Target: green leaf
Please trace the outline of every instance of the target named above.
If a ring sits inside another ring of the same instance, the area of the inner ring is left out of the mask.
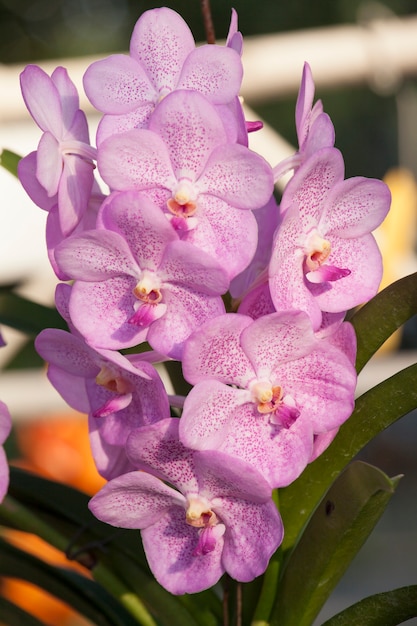
[[[66,323],[59,314],[55,308],[45,306],[22,297],[12,292],[0,290],[0,323],[30,335],[36,335],[45,328],[60,328],[68,330]]]
[[[76,572],[50,565],[32,555],[12,546],[0,538],[0,575],[25,580],[45,590],[66,603],[82,615],[89,619],[98,626],[138,626],[138,622],[101,586]]]
[[[6,149],[3,149],[0,155],[0,165],[10,172],[13,175],[17,177],[17,167],[21,157],[15,153]]]
[[[372,356],[385,341],[404,323],[417,313],[417,272],[401,279],[390,285],[357,311],[350,320],[355,329],[358,346],[356,365],[357,372],[359,373]]]
[[[374,595],[366,598],[346,609],[323,624],[323,626],[351,626],[358,623],[362,626],[396,626],[414,617],[417,617],[417,585],[404,587]]]
[[[399,479],[390,479],[379,469],[357,460],[349,465],[332,485],[310,519],[287,563],[279,586],[276,603],[270,619],[271,626],[310,626],[333,589],[372,530],[379,519],[393,494]]]
[[[417,407],[417,364],[404,369],[367,392],[357,399],[354,412],[341,428],[334,441],[322,455],[305,469],[301,476],[289,486],[280,490],[280,511],[283,518],[285,530],[283,549],[287,551],[295,544],[303,526],[331,483],[339,473],[370,440],[391,424]]]
[[[45,626],[45,624],[13,603],[0,596],[0,609],[1,623],[7,624],[7,626]]]

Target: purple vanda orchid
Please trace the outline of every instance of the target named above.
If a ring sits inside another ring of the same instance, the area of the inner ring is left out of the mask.
[[[138,129],[110,137],[100,147],[98,155],[98,167],[103,178],[112,190],[136,189],[149,195],[164,211],[182,239],[191,243],[218,260],[232,278],[246,267],[255,253],[257,241],[257,224],[251,209],[259,209],[269,201],[273,190],[272,170],[264,159],[244,146],[228,142],[220,117],[208,100],[198,93],[177,90],[165,98],[152,116],[147,130]]]
[[[225,451],[255,465],[274,488],[286,486],[298,477],[312,457],[315,437],[335,429],[349,417],[353,409],[356,374],[350,358],[328,340],[315,338],[308,316],[302,311],[285,311],[264,316],[254,321],[249,317],[237,314],[226,314],[207,323],[189,338],[184,349],[183,368],[185,378],[195,385],[185,400],[179,431],[181,441],[192,449]]]
[[[143,354],[124,356],[117,352],[106,350],[95,350],[86,344],[82,338],[59,329],[45,329],[36,337],[35,346],[38,352],[48,363],[48,378],[55,388],[72,408],[88,414],[90,439],[93,456],[99,473],[108,480],[133,469],[124,451],[126,440],[132,430],[147,424],[169,417],[169,407],[168,398],[159,375],[152,364],[146,361]]]
[[[216,261],[187,242],[180,241],[178,235],[158,207],[142,194],[133,191],[113,194],[103,203],[98,220],[98,229],[68,239],[56,248],[55,256],[62,271],[76,280],[70,296],[69,311],[73,324],[91,346],[109,349],[119,349],[136,345],[146,339],[154,350],[173,358],[181,358],[183,343],[190,333],[207,320],[224,312],[224,306],[220,294],[226,293],[229,283],[226,273]]]
[[[10,433],[12,424],[10,414],[6,404],[0,401],[0,503],[2,502],[7,492],[9,484],[9,467],[3,445]]]
[[[273,303],[277,310],[292,308],[306,311],[312,320],[314,330],[319,330],[322,325],[324,314],[337,315],[342,319],[346,311],[367,301],[377,293],[382,274],[381,255],[372,232],[384,219],[390,207],[390,193],[388,187],[380,180],[357,177],[344,180],[344,163],[340,152],[334,148],[324,148],[313,154],[294,175],[284,191],[281,204],[282,222],[276,233],[269,269],[269,286]]]
[[[93,183],[93,162],[96,157],[96,149],[90,146],[88,128],[85,115],[79,108],[79,100],[77,90],[63,67],[57,67],[50,77],[37,65],[27,65],[20,77],[22,94],[27,107],[34,120],[43,132],[37,150],[20,161],[18,169],[19,178],[30,197],[42,208],[49,210],[55,205],[59,206],[60,227],[64,235],[69,235],[80,221],[87,207]],[[46,199],[42,193],[42,188],[46,193]]]
[[[270,558],[282,541],[283,533],[281,518],[271,498],[271,488],[258,471],[241,460],[217,451],[190,451],[178,441],[178,419],[171,418],[133,432],[129,437],[126,448],[131,462],[143,471],[134,471],[114,479],[92,498],[89,507],[97,518],[114,526],[141,530],[143,544],[149,565],[158,582],[173,594],[195,593],[212,587],[225,572],[238,581],[247,582],[264,573]]]
[[[206,96],[215,106],[230,103],[239,93],[243,72],[240,56],[231,46],[205,45],[196,48],[193,36],[188,26],[179,14],[169,8],[163,7],[144,12],[135,25],[130,43],[130,56],[117,54],[93,63],[87,70],[84,77],[84,87],[87,95],[94,106],[105,114],[99,126],[97,137],[98,146],[107,137],[135,128],[146,128],[150,117],[155,108],[168,94],[178,89],[196,90]]]

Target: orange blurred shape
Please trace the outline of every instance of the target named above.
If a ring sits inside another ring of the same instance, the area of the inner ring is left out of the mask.
[[[23,465],[36,472],[48,478],[71,485],[89,494],[95,494],[106,482],[97,472],[92,456],[89,443],[87,417],[77,412],[67,412],[63,414],[55,414],[26,423],[19,424],[16,430],[17,441],[24,460]]]
[[[63,602],[36,586],[23,580],[4,578],[0,584],[2,594],[12,602],[33,615],[49,626],[90,626],[91,623],[83,618]],[[86,570],[73,561],[68,561],[64,555],[35,535],[13,530],[5,530],[1,533],[8,541],[19,548],[37,556],[43,560],[52,564],[76,569],[85,574]]]
[[[14,464],[53,480],[65,483],[90,494],[96,493],[106,481],[98,474],[91,453],[88,434],[87,417],[74,411],[69,411],[62,414],[49,415],[30,422],[17,424],[15,428],[16,438],[22,456]],[[82,618],[62,602],[36,586],[21,580],[4,578],[1,582],[1,590],[4,596],[25,610],[34,615],[49,626],[86,626],[91,623]],[[76,563],[69,560],[60,552],[35,535],[12,530],[3,530],[3,535],[12,543],[44,560],[56,565],[75,568],[82,573],[88,576],[88,571]]]

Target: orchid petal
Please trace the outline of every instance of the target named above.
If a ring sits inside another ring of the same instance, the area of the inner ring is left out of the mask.
[[[356,177],[345,180],[330,191],[327,205],[328,207],[320,222],[320,227],[324,228],[330,239],[334,235],[339,237],[349,239],[363,236],[378,227],[386,216],[390,206],[390,192],[386,184],[379,180]]]
[[[79,98],[77,90],[74,84],[69,77],[67,70],[63,67],[57,67],[51,75],[51,80],[58,92],[62,109],[62,117],[63,131],[67,131],[71,128],[75,116],[79,108]]]
[[[203,192],[212,193],[220,197],[231,205],[241,209],[255,209],[260,208],[268,202],[272,194],[273,188],[273,176],[271,167],[262,157],[243,146],[236,144],[225,144],[216,148],[210,156],[199,182],[199,187]]]
[[[214,585],[225,572],[221,560],[224,539],[217,530],[216,544],[213,550],[203,555],[196,555],[199,538],[199,530],[186,524],[184,508],[177,506],[164,513],[157,522],[142,531],[142,538],[149,565],[157,581],[173,594],[195,593],[206,589]]]
[[[202,94],[213,104],[226,104],[239,94],[243,74],[243,70],[240,55],[232,48],[207,44],[193,50],[184,62],[178,84],[178,89],[194,90]]]
[[[234,384],[244,387],[246,383],[254,374],[252,366],[246,355],[243,351],[240,344],[240,337],[243,330],[251,324],[252,320],[248,317],[236,314],[225,314],[209,321],[188,339],[183,353],[183,372],[186,379],[193,384],[209,379],[220,381],[227,384]]]
[[[172,90],[177,83],[183,63],[187,57],[195,48],[194,38],[187,24],[178,13],[165,7],[143,13],[135,25],[130,42],[130,54],[137,61],[143,65],[157,92],[166,89]]]
[[[73,286],[70,302],[70,312],[71,318],[78,331],[83,335],[88,343],[95,347],[116,350],[133,346],[138,344],[145,340],[148,329],[143,329],[128,323],[134,311],[133,307],[135,299],[132,293],[136,283],[136,279],[125,276],[116,276],[98,283],[78,281]]]
[[[118,115],[128,113],[144,102],[155,101],[155,90],[149,79],[147,72],[136,60],[126,55],[116,54],[93,63],[88,67],[83,79],[84,87],[86,93],[93,106],[104,113]]]
[[[166,97],[158,106],[149,123],[149,129],[158,135],[166,144],[175,174],[177,178],[186,177],[193,181],[201,174],[209,156],[216,146],[226,141],[226,134],[221,120],[216,110],[200,93],[185,91],[176,91]]]
[[[101,144],[98,156],[98,167],[102,177],[112,189],[122,191],[130,189],[143,190],[157,185],[169,188],[174,186],[175,180],[167,148],[161,137],[149,130],[134,129],[121,135],[114,135],[108,138]]]
[[[25,103],[31,115],[39,127],[45,132],[49,131],[54,136],[58,138],[62,136],[63,129],[62,118],[62,108],[58,90],[49,76],[39,67],[35,65],[27,65],[20,76],[20,81],[22,93]]]
[[[72,278],[90,281],[101,281],[124,274],[138,277],[139,269],[125,240],[116,232],[101,230],[85,231],[82,235],[74,236],[63,241],[56,249],[55,254],[59,267]]]
[[[182,494],[168,486],[158,479],[147,473],[134,471],[118,477],[108,483],[90,500],[89,508],[98,519],[117,527],[137,529],[146,527],[155,524],[161,516],[169,510],[173,505],[184,506],[185,500]]]

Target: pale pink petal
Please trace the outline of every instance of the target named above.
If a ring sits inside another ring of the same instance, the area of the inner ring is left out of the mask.
[[[118,276],[122,274],[127,274],[133,277],[137,276],[139,271],[138,267],[125,240],[117,233],[111,231],[97,230],[85,231],[82,235],[74,236],[63,241],[55,250],[56,259],[60,268],[68,275],[76,279],[91,281],[103,281],[108,278]],[[135,277],[133,281],[135,287]]]
[[[177,240],[170,243],[165,248],[159,267],[158,274],[165,283],[175,284],[179,286],[183,286],[189,290],[193,289],[197,292],[209,295],[220,295],[227,291],[229,284],[229,280],[225,269],[214,259],[209,255],[195,247],[189,242]]]
[[[259,209],[269,201],[273,191],[273,176],[271,167],[261,156],[238,144],[225,144],[218,147],[212,152],[202,175],[198,182],[199,187],[202,192],[213,193],[232,205],[241,209]]]
[[[254,321],[242,331],[240,342],[242,348],[249,359],[256,373],[257,378],[269,378],[272,370],[279,364],[297,359],[309,353],[317,344],[308,315],[302,311],[288,310],[261,317]]]
[[[226,104],[239,94],[243,74],[243,70],[240,55],[231,48],[207,44],[197,48],[189,54],[183,66],[177,87],[181,89],[187,89],[194,90],[204,95],[214,104]]]
[[[184,409],[179,424],[179,436],[184,445],[197,450],[229,450],[222,445],[229,434],[232,440],[235,435],[235,426],[234,413],[238,416],[245,411],[250,412],[253,421],[252,408],[252,403],[247,404],[250,400],[250,394],[247,390],[233,388],[215,379],[211,381],[207,379],[197,383],[188,394],[184,403]],[[242,440],[242,449],[246,443]],[[233,381],[232,374],[228,380]],[[251,428],[251,437],[254,435]],[[260,441],[258,445],[264,445]],[[241,405],[246,405],[243,409]]]
[[[178,506],[182,508],[185,504],[185,499],[182,494],[168,486],[158,479],[144,472],[138,472],[134,471],[115,478],[104,486],[89,502],[89,508],[98,519],[117,527],[137,529],[142,529],[154,524],[173,506]],[[183,508],[184,521],[185,523],[185,512]]]
[[[48,131],[58,138],[62,136],[63,129],[62,116],[62,108],[58,90],[49,76],[39,67],[35,65],[27,65],[20,76],[20,81],[23,98],[28,109],[31,115],[40,128],[45,132]]]
[[[155,90],[144,68],[134,59],[126,55],[116,54],[90,64],[83,78],[85,92],[93,106],[104,113],[120,115],[132,111],[145,102],[154,102],[156,97]]]
[[[197,555],[195,551],[199,541],[199,530],[187,524],[185,520],[185,509],[177,505],[161,516],[157,522],[142,531],[143,544],[150,568],[158,582],[173,594],[180,595],[187,593],[196,593],[211,587],[217,582],[224,572],[224,567],[221,561],[224,538],[218,535],[214,549],[206,554]]]
[[[58,188],[58,198],[60,227],[64,236],[69,235],[80,222],[87,209],[93,184],[93,164],[83,159],[76,155],[66,155],[63,160],[63,169]]]
[[[329,258],[329,263],[333,263],[340,267],[344,267],[350,269],[350,274],[332,283],[325,283],[321,285],[311,284],[311,291],[315,299],[322,310],[331,312],[346,311],[371,299],[377,292],[382,276],[382,261],[380,252],[372,233],[362,237],[350,240],[340,239],[335,236],[332,239],[332,252]]]
[[[323,228],[330,240],[333,235],[349,239],[363,236],[378,227],[385,217],[389,209],[391,197],[390,192],[386,184],[379,180],[357,177],[346,180],[334,187],[329,194],[327,208],[319,224],[319,228]]]
[[[312,320],[314,330],[319,330],[322,320],[322,313],[316,300],[307,285],[304,276],[304,252],[298,243],[300,235],[303,231],[301,221],[296,210],[291,209],[286,215],[277,233],[275,240],[269,268],[269,285],[272,300],[276,310],[298,309],[306,311]]]
[[[266,281],[255,287],[245,294],[238,308],[238,313],[249,316],[253,319],[256,319],[262,316],[275,312],[275,308],[271,296],[268,282]]]
[[[57,198],[56,195],[49,197],[44,187],[41,185],[36,176],[37,164],[37,151],[34,151],[21,159],[18,164],[18,176],[20,181],[26,192],[34,203],[42,209],[50,211],[57,202]]]
[[[126,452],[131,462],[138,468],[150,472],[175,485],[184,492],[198,493],[198,483],[195,475],[194,456],[193,452],[182,444],[178,437],[179,419],[169,417],[131,432],[126,445]]]
[[[167,245],[171,242],[178,240],[178,236],[160,209],[145,195],[131,190],[131,192],[112,193],[103,205],[98,218],[98,227],[114,231],[123,237],[135,259],[138,266],[142,269],[156,270],[160,264]]]
[[[224,304],[220,297],[207,295],[196,290],[171,284],[165,284],[163,292],[163,300],[167,307],[167,313],[151,325],[149,329],[147,339],[152,348],[174,359],[180,360],[182,356],[183,346],[190,334],[208,320],[224,313]]]
[[[344,176],[344,163],[341,153],[335,148],[323,148],[313,155],[301,166],[288,183],[284,191],[281,203],[281,212],[286,212],[289,207],[298,208],[305,229],[313,225],[317,225],[322,215],[329,192],[337,182],[342,181]]]
[[[176,177],[187,177],[192,181],[200,175],[209,156],[216,146],[226,141],[226,134],[222,122],[215,109],[201,94],[182,90],[168,95],[159,105],[150,120],[149,129],[158,134],[165,141]]]
[[[167,89],[172,90],[177,83],[184,62],[188,55],[195,47],[194,39],[188,25],[178,13],[165,7],[143,13],[137,22],[133,31],[130,43],[130,53],[133,58],[142,64],[155,87],[157,92]]]
[[[96,137],[97,145],[100,146],[104,140],[112,135],[127,132],[135,128],[145,128],[147,127],[150,116],[154,109],[154,103],[145,103],[138,106],[134,111],[119,115],[115,115],[105,114],[102,118],[99,124]]]
[[[189,338],[185,346],[183,357],[183,372],[185,377],[190,383],[195,384],[203,380],[212,379],[220,381],[226,384],[234,384],[244,387],[250,378],[254,377],[255,373],[251,364],[240,345],[241,332],[253,322],[250,318],[242,315],[234,314],[227,314],[216,318],[207,323]]]
[[[40,183],[45,189],[50,198],[57,194],[62,174],[64,163],[58,140],[49,132],[45,132],[42,136],[38,146],[37,157],[36,177]]]
[[[310,66],[307,62],[304,62],[302,77],[297,99],[295,115],[298,143],[301,150],[308,135],[309,129],[309,119],[314,99],[315,87]]]
[[[51,79],[58,92],[62,108],[62,114],[63,132],[67,131],[71,128],[75,116],[79,108],[79,98],[77,90],[74,84],[69,77],[67,70],[63,67],[57,67],[51,75]]]
[[[199,198],[197,213],[198,221],[197,227],[188,231],[182,238],[216,258],[228,274],[229,280],[233,278],[240,272],[245,269],[252,259],[255,252],[257,237],[257,231],[256,216],[250,211],[242,211],[226,203],[219,198],[208,194],[202,194]]]
[[[136,279],[124,275],[111,278],[98,283],[89,283],[77,280],[72,289],[70,304],[70,312],[71,318],[78,331],[83,335],[88,343],[95,347],[116,350],[137,345],[146,339],[147,330],[128,323],[134,312],[133,305],[136,300],[131,292],[137,283]]]
[[[268,566],[269,560],[282,541],[284,532],[282,522],[276,506],[272,500],[261,505],[255,504],[249,501],[229,500],[218,498],[219,504],[219,512],[226,527],[222,557],[222,562],[226,570],[232,578],[244,582],[250,581],[264,572]]]
[[[175,179],[166,145],[161,137],[149,130],[135,129],[121,135],[114,135],[105,140],[101,145],[98,155],[98,167],[101,175],[110,188],[122,191],[132,189],[143,190],[157,186],[172,188],[175,183]]]

